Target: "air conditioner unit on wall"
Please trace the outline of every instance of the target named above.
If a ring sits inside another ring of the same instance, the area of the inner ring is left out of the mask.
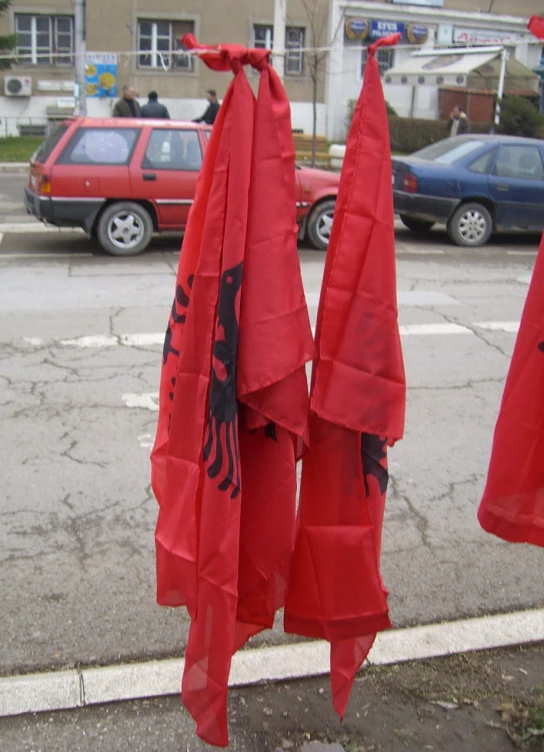
[[[4,92],[5,96],[14,97],[29,97],[32,93],[32,80],[30,77],[14,76],[10,76],[6,75],[4,78]]]

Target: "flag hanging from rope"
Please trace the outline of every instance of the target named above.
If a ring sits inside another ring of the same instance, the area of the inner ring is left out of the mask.
[[[531,32],[535,36],[540,39],[544,39],[544,17],[533,15],[529,20],[527,27]]]
[[[544,546],[544,239],[543,235],[522,316],[495,429],[491,456],[486,485],[478,512],[479,521],[484,530],[510,542],[524,542]]]
[[[397,43],[398,34],[369,46],[362,88],[348,138],[322,286],[316,332],[317,357],[312,374],[309,451],[303,462],[296,540],[283,624],[287,632],[327,639],[331,644],[331,683],[335,710],[343,717],[355,675],[371,647],[377,631],[390,627],[386,592],[379,569],[383,515],[388,478],[387,449],[403,436],[405,404],[405,379],[397,316],[395,258],[390,149],[386,108],[375,55],[378,46]]]
[[[231,656],[250,636],[273,624],[275,611],[284,604],[294,533],[296,480],[296,462],[307,439],[308,393],[304,364],[313,358],[313,342],[298,260],[295,209],[295,169],[289,105],[280,80],[269,65],[269,52],[224,44],[211,48],[199,45],[191,34],[183,37],[184,46],[198,51],[201,58],[213,70],[234,72],[207,147],[180,257],[175,295],[164,346],[158,429],[152,456],[152,483],[160,507],[156,531],[158,603],[169,606],[186,606],[191,618],[182,686],[182,700],[197,722],[197,734],[210,744],[227,746],[226,702]],[[260,73],[258,97],[254,97],[243,69],[249,64]]]

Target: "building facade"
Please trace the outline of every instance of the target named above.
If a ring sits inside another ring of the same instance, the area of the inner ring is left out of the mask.
[[[531,69],[539,65],[543,46],[528,33],[526,26],[530,15],[542,13],[541,0],[520,0],[514,5],[508,0],[388,0],[286,0],[287,14],[284,45],[286,50],[284,84],[291,103],[293,128],[312,133],[314,86],[316,81],[317,131],[332,140],[345,139],[349,101],[359,97],[368,45],[379,37],[398,30],[403,38],[394,49],[380,49],[377,56],[384,82],[385,97],[400,115],[430,118],[441,117],[440,87],[427,85],[407,86],[387,83],[387,71],[407,60],[415,50],[440,49],[496,45],[507,47],[509,54]],[[134,84],[142,103],[150,90],[155,90],[174,118],[193,119],[205,110],[204,91],[213,87],[222,98],[230,80],[230,74],[212,72],[194,56],[186,54],[180,40],[185,33],[193,32],[199,41],[211,44],[226,42],[269,48],[273,46],[275,0],[175,0],[86,0],[86,77],[87,114],[108,117],[124,83]],[[25,122],[42,124],[59,113],[73,111],[75,68],[75,0],[13,0],[8,12],[0,18],[0,34],[16,32],[18,64],[4,74],[0,97],[0,135],[17,134]],[[258,76],[250,71],[249,80],[255,83]]]
[[[221,100],[230,82],[230,74],[212,72],[194,56],[185,54],[180,40],[185,33],[192,32],[199,41],[213,45],[222,42],[269,48],[273,45],[274,21],[274,0],[183,0],[86,0],[86,105],[89,116],[109,116],[124,83],[135,85],[141,103],[146,102],[148,91],[155,90],[173,118],[194,119],[205,109],[204,92],[213,87]],[[0,135],[19,132],[16,127],[24,122],[44,123],[49,115],[73,108],[76,46],[74,0],[13,0],[8,12],[0,18],[0,34],[17,33],[18,64],[5,74],[0,96]],[[313,101],[312,61],[305,49],[324,46],[328,22],[328,0],[288,0],[285,36],[285,87],[292,106],[293,128],[311,132]],[[317,131],[325,132],[324,78],[321,74],[317,89]],[[251,72],[247,75],[255,84],[258,75]]]
[[[347,103],[359,96],[366,57],[366,47],[379,37],[396,32],[401,32],[401,40],[395,48],[383,48],[378,51],[377,56],[384,85],[385,98],[401,116],[435,118],[440,116],[440,86],[427,84],[403,85],[387,84],[387,71],[407,60],[414,51],[423,50],[491,46],[505,46],[509,53],[531,70],[538,65],[542,55],[542,45],[527,30],[528,17],[543,14],[544,8],[539,0],[519,0],[515,4],[507,0],[422,0],[379,2],[368,0],[331,0],[329,34],[331,50],[327,71],[325,98],[327,106],[327,137],[332,140],[345,138]]]

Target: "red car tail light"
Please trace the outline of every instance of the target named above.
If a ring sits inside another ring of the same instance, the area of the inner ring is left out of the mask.
[[[37,192],[42,195],[51,195],[51,183],[49,177],[44,175],[39,175],[41,176],[37,176]]]
[[[417,177],[411,173],[407,173],[404,177],[403,182],[403,188],[405,192],[410,193],[417,193],[418,184]]]

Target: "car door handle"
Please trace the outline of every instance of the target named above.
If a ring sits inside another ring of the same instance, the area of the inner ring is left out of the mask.
[[[158,176],[154,173],[144,173],[143,176],[143,180],[146,181],[156,181],[157,177]]]
[[[509,186],[506,184],[497,184],[496,187],[498,191],[507,191],[509,190]]]

